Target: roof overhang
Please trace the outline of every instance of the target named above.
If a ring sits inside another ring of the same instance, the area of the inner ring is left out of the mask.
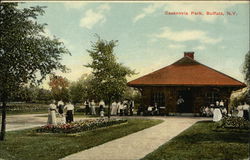
[[[137,87],[135,88],[146,87],[227,87],[242,88],[246,87],[246,85],[222,85],[206,84],[128,84],[130,83],[126,84],[131,87]]]

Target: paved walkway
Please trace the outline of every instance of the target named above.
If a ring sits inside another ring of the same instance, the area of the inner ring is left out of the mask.
[[[135,160],[140,159],[155,150],[160,146],[174,137],[198,121],[203,120],[209,120],[206,118],[184,117],[154,117],[159,118],[164,120],[164,122],[160,124],[144,130],[140,131],[118,139],[114,140],[98,146],[67,156],[61,160]]]
[[[161,119],[165,121],[158,125],[152,127],[129,135],[106,143],[65,157],[63,160],[133,160],[140,159],[157,149],[157,148],[177,135],[198,121],[203,120],[211,120],[207,118],[189,117],[142,117],[145,118]],[[47,119],[46,114],[29,114],[25,115],[13,115],[7,116],[7,131],[11,131],[25,129],[44,125],[47,123]],[[76,118],[76,120],[83,119],[85,118]],[[137,116],[132,118],[143,118]]]
[[[46,114],[22,114],[20,115],[7,115],[6,122],[7,123],[6,127],[6,131],[10,131],[26,129],[45,125],[47,121],[47,118],[43,116],[48,115]]]
[[[6,131],[12,131],[26,129],[35,127],[42,126],[47,124],[47,115],[49,114],[21,114],[19,115],[7,115],[6,121],[7,123],[6,127]],[[83,119],[85,118],[80,118],[76,117],[73,119],[78,120]],[[57,122],[60,122],[60,118],[58,116],[57,118]]]

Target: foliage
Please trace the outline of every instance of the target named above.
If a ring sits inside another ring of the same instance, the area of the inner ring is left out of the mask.
[[[250,122],[241,117],[223,117],[223,119],[222,120],[218,122],[218,127],[225,128],[232,128],[247,129],[250,127]]]
[[[49,87],[50,85],[52,95],[55,100],[58,101],[63,100],[65,102],[69,101],[69,88],[68,90],[69,85],[69,81],[65,78],[61,76],[51,75],[50,78]]]
[[[114,49],[117,45],[117,41],[112,40],[108,41],[98,38],[98,40],[94,43],[92,43],[92,47],[90,50],[86,50],[88,51],[92,59],[92,62],[85,66],[92,68],[93,79],[91,82],[91,89],[92,89],[90,93],[91,94],[98,100],[103,99],[106,103],[110,105],[111,101],[114,101],[122,98],[126,89],[127,85],[126,86],[127,82],[126,76],[130,76],[135,73],[134,72],[120,63],[118,63],[114,53]]]
[[[55,37],[51,38],[44,33],[45,24],[40,24],[36,22],[37,17],[44,14],[43,7],[38,7],[22,8],[18,7],[18,3],[0,3],[0,42],[0,90],[0,98],[3,103],[1,133],[0,140],[4,139],[6,123],[6,103],[10,95],[25,84],[38,84],[49,74],[56,70],[66,71],[66,67],[60,63],[63,54],[69,54],[69,52],[59,40]]]
[[[90,82],[92,81],[93,77],[94,76],[85,74],[81,76],[81,77],[78,81],[74,82],[71,83],[69,87],[69,90],[70,98],[74,104],[77,103],[84,102],[84,100],[89,99],[92,97],[89,94],[89,93],[92,89],[91,90]]]
[[[51,100],[52,99],[51,92],[48,90],[34,86],[22,86],[24,87],[20,87],[17,91],[12,93],[9,99],[12,102],[30,102],[41,103],[45,103]]]
[[[10,112],[28,112],[43,111],[47,111],[49,106],[45,104],[28,103],[27,103],[11,103],[6,105],[8,106],[6,110]]]
[[[245,59],[243,68],[243,72],[245,75],[245,80],[248,85],[250,85],[250,51],[247,51],[249,52],[245,55]]]
[[[214,130],[216,123],[209,121],[202,121],[195,124],[180,134],[164,144],[156,150],[145,157],[141,160],[165,160],[188,159],[193,160],[204,159],[222,160],[228,159],[232,160],[241,159],[246,159],[250,156],[249,153],[249,138],[250,130],[237,130],[237,131],[229,129],[225,129],[223,132]]]
[[[125,119],[113,119],[109,120],[105,119],[89,119],[87,120],[83,120],[66,124],[52,125],[47,125],[37,129],[37,132],[44,132],[61,133],[74,133],[81,132],[89,130],[97,129],[98,128],[105,127],[117,124],[119,124],[127,122],[127,120]]]
[[[20,86],[26,83],[39,83],[44,79],[46,75],[57,69],[65,70],[67,68],[60,63],[62,53],[63,54],[69,54],[68,50],[64,46],[62,42],[55,38],[52,39],[45,35],[44,32],[45,24],[39,24],[35,21],[39,15],[43,15],[44,11],[42,7],[35,7],[20,9],[17,3],[1,3],[0,6],[1,15],[0,24],[1,22],[0,29],[1,40],[0,43],[0,85],[0,92],[8,92],[15,90]]]
[[[11,95],[9,99],[13,101],[15,100],[16,101],[21,101],[25,102],[23,101],[28,102],[35,101],[36,98],[37,100],[38,94],[38,89],[37,87],[29,86],[31,87],[25,86],[21,86],[23,87],[20,87],[17,91],[12,94]]]
[[[133,100],[135,104],[135,107],[138,108],[138,107],[141,103],[141,92],[138,90],[134,88],[130,87],[127,86],[125,91],[124,94],[123,98],[126,99]]]
[[[35,101],[38,102],[43,103],[47,103],[52,100],[52,96],[50,91],[46,89],[40,88],[39,87],[38,93],[39,97],[38,95]]]
[[[244,102],[246,102],[250,103],[250,88],[246,87],[245,88],[235,91],[233,91],[230,97],[229,110],[230,111],[235,109],[239,106],[237,105],[244,104]]]

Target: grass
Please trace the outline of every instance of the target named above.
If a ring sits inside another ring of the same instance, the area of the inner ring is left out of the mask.
[[[244,159],[249,157],[249,152],[250,130],[225,129],[221,129],[217,130],[215,127],[215,123],[206,121],[202,121],[197,123],[170,141],[166,143],[160,147],[155,151],[149,154],[141,160],[163,160],[182,159],[193,160],[200,159],[204,160],[209,159],[218,160],[222,160]]]
[[[37,133],[30,129],[26,130],[19,131],[7,132],[6,140],[2,142],[0,140],[0,159],[2,158],[6,160],[9,159],[27,160],[31,159],[42,160],[53,160],[65,157],[65,156],[84,150],[107,142],[127,135],[144,129],[153,126],[162,122],[161,120],[135,119],[128,119],[128,123],[113,126],[105,128],[101,128],[96,130],[83,132],[76,134],[55,134],[41,133]]]

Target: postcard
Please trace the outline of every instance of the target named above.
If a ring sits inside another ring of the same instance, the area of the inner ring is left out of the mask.
[[[249,153],[249,106],[250,102],[249,79],[249,1],[4,1],[0,4],[1,15],[1,49],[0,58],[1,76],[0,80],[1,118],[1,123],[0,150],[0,159],[76,159],[93,160],[178,159],[249,159]]]

